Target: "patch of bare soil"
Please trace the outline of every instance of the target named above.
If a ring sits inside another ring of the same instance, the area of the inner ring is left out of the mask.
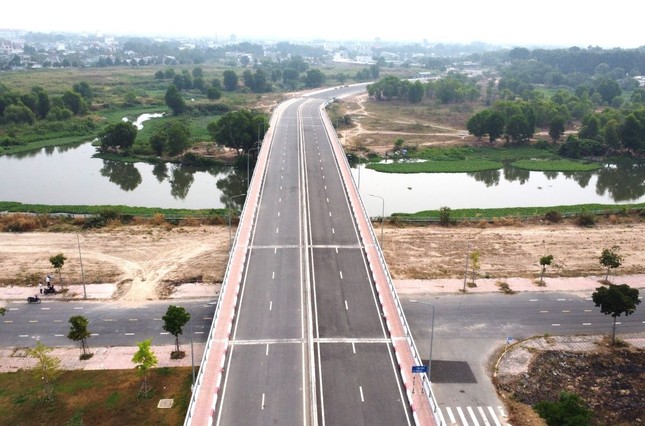
[[[511,401],[509,405],[510,416],[509,421],[514,425],[535,425],[535,416],[530,415],[531,407],[543,400],[556,401],[562,391],[577,394],[594,413],[593,425],[630,425],[643,424],[645,420],[645,407],[643,396],[645,392],[645,350],[631,347],[611,347],[605,342],[595,350],[586,352],[573,352],[548,350],[536,353],[529,365],[528,372],[508,378],[501,378],[497,382],[498,390],[503,397]]]

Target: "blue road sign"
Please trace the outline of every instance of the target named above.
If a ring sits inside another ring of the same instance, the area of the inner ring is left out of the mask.
[[[428,371],[428,366],[422,365],[418,366],[412,366],[412,373],[427,373]]]

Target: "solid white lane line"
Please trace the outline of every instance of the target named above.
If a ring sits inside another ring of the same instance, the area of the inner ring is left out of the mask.
[[[200,335],[205,333],[202,331],[197,331],[193,333],[196,335]]]
[[[90,333],[90,336],[99,336],[99,333]]]
[[[5,320],[4,323],[13,323],[13,320]]]
[[[345,309],[348,310],[348,305],[347,300],[344,301],[345,305]]]
[[[329,202],[329,198],[327,196],[326,200],[328,204]]]
[[[277,227],[276,230],[276,234],[279,233],[279,227]]]
[[[332,228],[332,233],[335,234],[335,230],[336,229]]]
[[[24,338],[25,337],[29,337],[29,335],[19,335],[19,337]]]
[[[591,312],[594,310],[589,309],[585,309],[584,312]]]
[[[167,332],[160,332],[160,335],[168,335],[171,333]]]
[[[277,216],[280,217],[280,213],[278,210]]]
[[[129,321],[138,321],[138,319],[136,318],[129,318]]]
[[[163,318],[153,318],[153,321],[163,321]]]
[[[56,334],[53,336],[58,337],[64,337],[64,335],[62,334]]]
[[[274,250],[274,254],[277,254],[277,247],[275,247]]]
[[[330,210],[329,215],[329,217],[332,217],[332,214]]]
[[[570,313],[570,310],[562,310],[562,313]]]
[[[537,302],[539,300],[537,299],[530,299],[529,301],[533,302]]]
[[[338,248],[339,247],[335,247],[336,254],[338,254],[339,253]]]
[[[343,279],[343,275],[342,271],[339,271],[341,281]]]
[[[364,402],[364,395],[363,393],[362,386],[359,386],[360,395],[361,399],[361,402]]]
[[[72,309],[77,310],[83,310],[83,307],[75,307]]]
[[[480,406],[476,408],[478,408],[478,411],[484,422],[485,426],[490,426],[490,423],[489,423],[483,408]]]
[[[279,197],[279,203],[281,203],[281,197]]]
[[[49,310],[52,308],[48,307],[42,307],[41,310]]]
[[[547,313],[550,311],[546,310],[541,310],[540,313]]]
[[[63,320],[54,320],[55,323],[59,323],[63,322]]]
[[[491,414],[491,418],[492,418],[496,426],[501,426],[501,424],[498,419],[495,413],[493,408],[490,406],[488,406],[489,413]]]
[[[592,324],[590,323],[582,323],[583,326],[589,326]]]
[[[354,354],[356,354],[356,351],[355,342],[352,342],[352,349]]]
[[[462,422],[463,426],[469,426],[469,425],[463,412],[461,408],[462,407],[457,407],[457,411],[460,418]]]
[[[124,333],[124,335],[129,336],[131,336],[135,334],[136,333]]]
[[[269,344],[266,345],[265,356],[268,356],[269,352]]]
[[[272,279],[275,279],[275,271],[273,271],[272,274]]]
[[[478,422],[474,412],[473,409],[469,406],[468,405],[467,410],[470,415],[473,422],[475,426],[479,426],[479,422]]]
[[[554,323],[556,324],[552,324],[552,326],[556,327],[562,325],[558,323]]]
[[[265,393],[263,393],[262,396],[261,409],[264,410],[265,406]]]
[[[446,410],[450,419],[450,422],[453,424],[457,423],[456,422],[456,420],[452,411],[450,407],[446,407]]]
[[[272,309],[272,301],[270,301],[269,308],[270,312]]]
[[[37,320],[29,320],[29,323],[36,323],[39,321]]]
[[[114,319],[110,318],[109,319],[105,319],[102,321],[107,322],[111,322],[115,321]]]

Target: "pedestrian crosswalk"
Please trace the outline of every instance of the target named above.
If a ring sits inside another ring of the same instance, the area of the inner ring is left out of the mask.
[[[456,426],[507,426],[506,417],[507,417],[503,407],[499,406],[495,410],[492,406],[484,407],[474,407],[469,406],[465,407],[440,407],[441,414],[445,425]]]

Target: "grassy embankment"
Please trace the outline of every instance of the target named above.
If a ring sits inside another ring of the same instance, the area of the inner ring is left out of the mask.
[[[603,166],[598,163],[565,159],[556,154],[553,150],[533,147],[501,147],[497,148],[483,147],[454,147],[450,148],[428,147],[410,153],[409,157],[417,161],[400,160],[390,163],[376,163],[368,164],[368,168],[381,172],[396,173],[460,173],[502,169],[505,163],[509,163],[515,167],[527,170],[542,171],[560,171],[564,172],[583,171],[590,171],[599,169]]]
[[[637,204],[588,204],[565,206],[535,207],[520,207],[488,209],[458,209],[450,210],[450,218],[456,220],[490,220],[498,218],[516,218],[520,219],[529,218],[543,218],[546,214],[554,211],[559,213],[563,217],[571,217],[585,213],[595,215],[608,214],[625,215],[631,212],[641,212],[645,211],[645,203]],[[391,216],[396,220],[427,221],[440,221],[441,210],[426,210],[414,213],[395,213]]]
[[[54,401],[43,401],[41,396],[42,388],[40,377],[36,378],[30,370],[0,374],[0,423],[18,425],[41,425],[48,424],[71,425],[141,425],[145,424],[166,425],[177,425],[182,423],[186,414],[190,397],[191,369],[187,368],[166,368],[152,369],[148,380],[152,388],[147,398],[137,398],[143,380],[136,375],[134,369],[114,370],[85,370],[65,371],[54,383]],[[173,407],[165,409],[157,408],[160,399],[174,399]]]

